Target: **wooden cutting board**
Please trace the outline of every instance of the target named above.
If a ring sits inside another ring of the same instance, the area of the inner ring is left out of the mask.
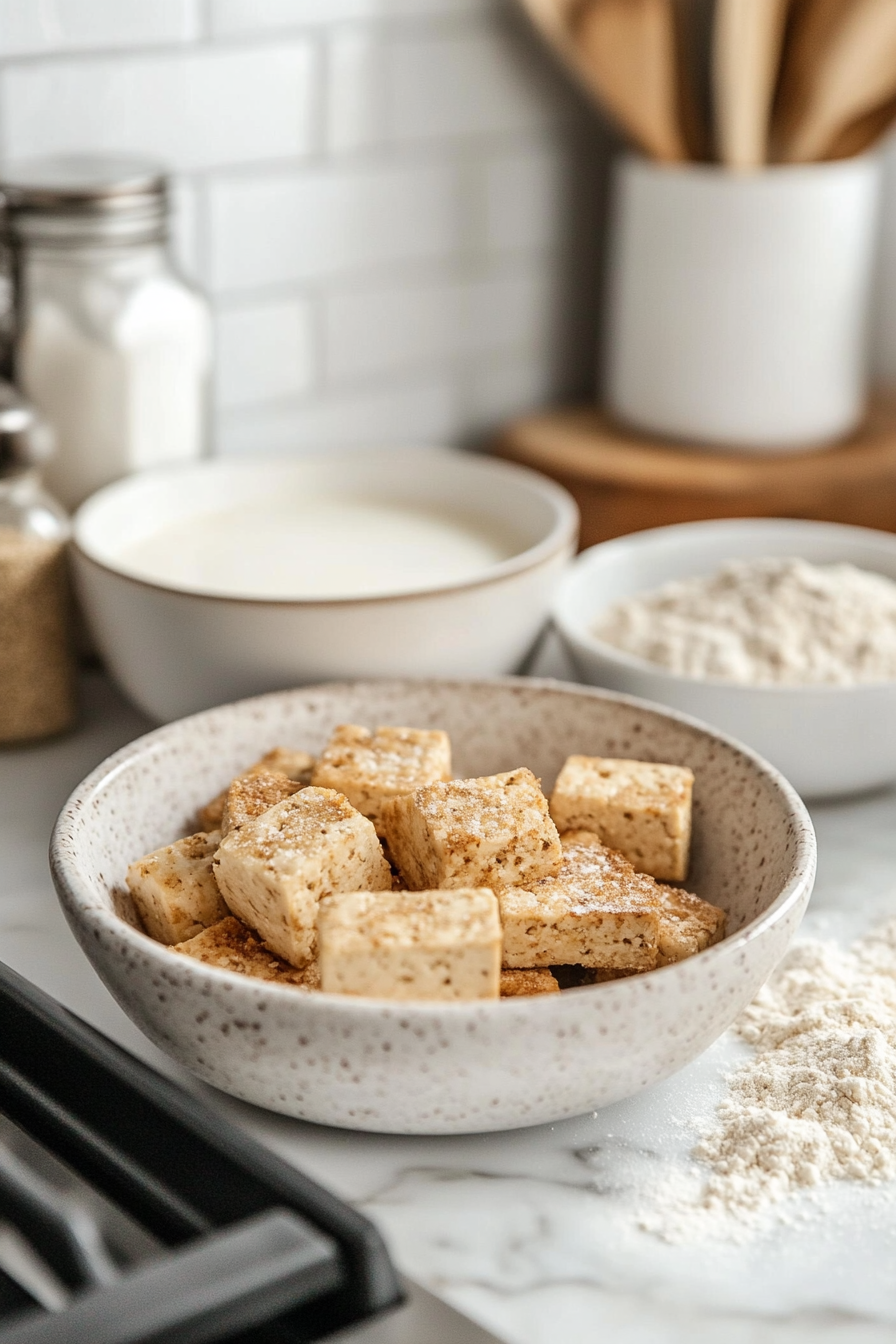
[[[638,436],[617,426],[597,407],[573,407],[532,414],[510,423],[499,435],[493,447],[499,455],[531,466],[565,485],[577,499],[582,515],[582,548],[625,533],[668,524],[712,518],[777,516],[827,520],[896,531],[896,400],[875,400],[860,432],[844,443],[800,454],[725,454]]]

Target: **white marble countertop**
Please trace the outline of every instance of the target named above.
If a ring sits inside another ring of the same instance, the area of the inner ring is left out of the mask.
[[[367,1212],[382,1228],[402,1269],[513,1344],[590,1344],[597,1339],[622,1339],[628,1344],[780,1344],[882,1344],[896,1339],[896,1188],[842,1185],[788,1204],[786,1219],[743,1243],[715,1240],[674,1245],[640,1229],[654,1192],[669,1175],[686,1167],[697,1124],[712,1114],[726,1068],[742,1048],[727,1036],[681,1074],[631,1101],[564,1123],[526,1131],[456,1138],[399,1138],[331,1130],[278,1117],[231,1100],[185,1077],[144,1039],[111,999],[70,935],[53,893],[45,855],[54,818],[71,789],[103,757],[150,726],[97,676],[86,683],[84,721],[78,734],[48,744],[0,752],[0,957],[138,1055],[195,1087],[270,1146]],[[896,792],[813,809],[820,847],[819,880],[802,933],[848,942],[896,913]]]

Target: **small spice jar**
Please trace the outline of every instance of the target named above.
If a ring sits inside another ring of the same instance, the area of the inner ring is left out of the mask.
[[[52,453],[52,433],[33,408],[10,384],[0,382],[0,744],[42,738],[65,730],[73,724],[76,710],[75,666],[71,630],[71,605],[66,552],[70,525],[65,511],[41,486],[39,467]]]

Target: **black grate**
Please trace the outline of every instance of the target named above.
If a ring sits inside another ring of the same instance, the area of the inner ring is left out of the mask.
[[[49,1312],[18,1282],[0,1270],[0,1344],[200,1344],[204,1340],[236,1339],[267,1344],[300,1344],[372,1317],[403,1300],[398,1281],[379,1234],[365,1218],[261,1146],[194,1097],[99,1034],[0,963],[0,1110],[12,1122],[141,1228],[158,1252],[135,1266],[116,1266],[114,1250],[96,1244],[98,1225],[54,1191],[54,1187],[12,1151],[0,1156],[0,1216],[15,1224],[73,1294],[64,1310]]]

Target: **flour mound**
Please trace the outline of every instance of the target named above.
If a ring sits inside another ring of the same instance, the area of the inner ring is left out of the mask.
[[[606,610],[593,628],[594,635],[615,647],[680,675],[725,680],[742,684],[847,685],[896,679],[896,582],[847,564],[817,566],[800,559],[765,558],[751,561],[729,561],[714,575],[670,582],[655,591],[631,597]]]
[[[728,1093],[694,1151],[694,1157],[710,1169],[702,1191],[694,1199],[671,1187],[661,1193],[655,1215],[642,1225],[678,1240],[731,1219],[749,1226],[793,1191],[843,1179],[875,1184],[896,1178],[896,920],[846,951],[827,943],[807,942],[794,949],[735,1026],[737,1033],[756,1050],[754,1056],[730,1075]]]

